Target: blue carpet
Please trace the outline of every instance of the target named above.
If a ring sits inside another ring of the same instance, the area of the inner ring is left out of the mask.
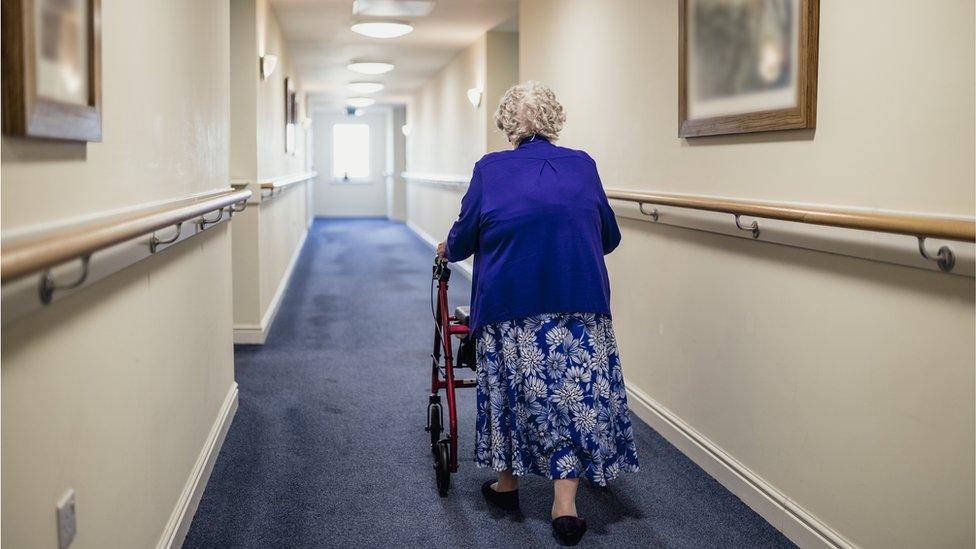
[[[555,547],[550,531],[551,482],[540,478],[525,478],[520,491],[524,517],[512,518],[489,511],[480,494],[480,484],[493,473],[473,467],[474,390],[459,392],[460,467],[448,499],[436,494],[425,422],[432,330],[428,293],[432,251],[403,225],[376,219],[317,220],[312,228],[275,323],[265,346],[236,346],[236,377],[240,387],[239,407],[185,542],[185,548],[287,547],[447,548],[460,547]],[[785,537],[640,420],[633,418],[642,472],[623,475],[606,489],[581,486],[578,508],[591,527],[580,547],[742,548],[749,547],[794,547]],[[467,301],[469,282],[455,269],[451,292],[458,305]]]

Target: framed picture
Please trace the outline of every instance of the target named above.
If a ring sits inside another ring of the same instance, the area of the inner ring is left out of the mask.
[[[285,152],[289,154],[295,154],[296,127],[297,121],[297,105],[296,94],[293,79],[286,77],[285,80]]]
[[[3,130],[7,135],[80,141],[101,141],[100,0],[2,0]]]
[[[679,0],[679,137],[688,137],[794,129],[815,128],[818,52],[819,0]]]

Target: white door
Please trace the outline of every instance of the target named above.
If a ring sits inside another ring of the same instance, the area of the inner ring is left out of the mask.
[[[357,117],[344,114],[317,114],[313,116],[313,124],[317,132],[313,144],[315,165],[318,173],[314,188],[314,212],[317,217],[362,217],[385,216],[386,212],[387,191],[385,183],[387,112],[365,114]]]

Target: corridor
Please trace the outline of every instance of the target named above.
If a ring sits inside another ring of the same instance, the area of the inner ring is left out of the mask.
[[[473,467],[474,401],[472,390],[459,392],[460,469],[448,499],[437,497],[425,425],[432,326],[429,299],[432,250],[401,224],[379,219],[319,219],[312,225],[276,323],[264,346],[238,346],[235,351],[235,376],[240,387],[239,407],[183,547],[188,548],[233,547],[486,547],[543,547],[552,544],[548,517],[552,491],[545,479],[528,479],[522,486],[523,518],[514,519],[489,511],[477,488],[492,473]],[[625,475],[605,489],[583,487],[579,508],[594,534],[582,543],[587,547],[668,547],[705,548],[794,547],[786,538],[635,416],[635,431],[643,470]],[[466,303],[471,286],[456,268],[450,292],[457,305]]]
[[[972,0],[3,0],[0,173],[0,544],[6,549],[423,549],[601,547],[616,549],[972,549],[976,544],[976,4]],[[458,360],[457,427],[451,429],[446,350],[432,376],[435,326],[448,335]],[[432,296],[441,264],[451,268],[450,297]]]

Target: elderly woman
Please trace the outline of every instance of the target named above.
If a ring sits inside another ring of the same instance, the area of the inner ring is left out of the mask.
[[[586,522],[577,515],[575,500],[580,478],[602,487],[621,472],[639,470],[616,343],[610,316],[610,288],[604,257],[618,246],[621,236],[592,158],[584,152],[554,145],[565,120],[564,110],[549,87],[529,81],[507,90],[494,117],[498,128],[505,133],[515,149],[487,154],[477,163],[458,218],[438,253],[452,263],[474,255],[470,325],[477,342],[477,408],[476,463],[498,471],[498,481],[487,481],[481,489],[489,503],[509,511],[518,511],[518,478],[530,473],[554,480],[553,534],[565,544],[575,545],[586,531]]]

